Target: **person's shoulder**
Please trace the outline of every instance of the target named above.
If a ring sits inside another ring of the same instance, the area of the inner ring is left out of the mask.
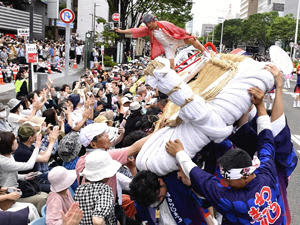
[[[19,145],[17,149],[16,150],[13,155],[15,159],[19,160],[17,161],[21,161],[23,160],[21,159],[26,160],[28,156],[29,158],[32,153],[28,147],[20,143],[19,144]]]
[[[160,24],[165,25],[171,25],[176,26],[174,24],[168,21],[158,21]]]
[[[49,201],[59,199],[61,199],[61,197],[58,193],[54,192],[50,192],[47,198],[47,204],[48,202]]]

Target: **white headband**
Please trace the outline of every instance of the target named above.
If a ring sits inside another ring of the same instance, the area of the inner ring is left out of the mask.
[[[220,171],[222,176],[226,179],[234,180],[239,179],[243,177],[246,177],[252,174],[260,165],[260,161],[255,155],[252,162],[252,166],[247,167],[243,168],[236,168],[228,170],[224,170],[221,166]]]

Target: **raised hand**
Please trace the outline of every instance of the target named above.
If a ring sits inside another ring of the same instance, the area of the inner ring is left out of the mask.
[[[72,204],[72,205],[67,212],[68,213],[61,212],[62,217],[62,221],[63,221],[62,225],[78,225],[83,217],[83,211],[79,208],[79,204],[76,202]]]
[[[257,87],[253,87],[249,89],[248,92],[250,94],[251,98],[251,102],[255,105],[257,106],[258,105],[263,104],[264,92],[260,89]]]
[[[180,151],[184,150],[183,144],[179,141],[181,140],[176,139],[175,141],[171,141],[171,140],[166,143],[166,150],[171,156],[176,157],[176,154]]]
[[[263,68],[265,69],[272,73],[272,74],[274,77],[275,81],[276,89],[282,89],[283,87],[283,83],[282,76],[283,76],[280,70],[273,64],[268,64]]]

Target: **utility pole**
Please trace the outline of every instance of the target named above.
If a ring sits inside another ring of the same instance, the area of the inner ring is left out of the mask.
[[[118,63],[122,63],[123,59],[123,45],[122,40],[120,40],[117,45],[117,61]],[[119,5],[118,10],[119,16],[118,27],[121,28],[121,0],[119,0]]]
[[[96,4],[94,1],[94,8],[93,21],[93,35],[95,38],[95,25],[96,21],[95,23],[96,17]]]
[[[295,37],[294,43],[293,54],[293,58],[291,59],[295,60],[296,50],[296,48],[295,48],[297,45],[298,29],[299,18],[300,4],[300,0],[298,0],[297,16],[296,20],[296,24]]]
[[[70,45],[71,32],[70,29],[70,23],[66,23],[66,27],[65,44],[65,76],[68,76],[69,70],[69,61]],[[66,2],[66,6],[68,9],[72,9],[71,2],[71,0],[67,0]]]
[[[214,27],[213,27],[212,40],[212,45],[214,42]]]
[[[29,37],[29,42],[32,43],[33,41],[33,17],[34,13],[33,4],[31,0],[30,2],[30,20]],[[33,71],[33,64],[31,63],[29,63],[29,92],[32,92],[34,90],[34,86]]]
[[[223,43],[222,45],[223,40],[223,36],[224,24],[224,18],[222,22],[221,35],[220,44],[219,49],[220,47],[220,53],[222,53],[222,49]]]

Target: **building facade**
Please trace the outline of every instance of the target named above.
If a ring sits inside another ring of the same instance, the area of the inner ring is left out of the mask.
[[[297,15],[297,10],[298,4],[298,0],[285,0],[285,2],[284,15],[293,14],[293,15],[296,19]]]
[[[20,8],[12,8],[8,7],[0,6],[0,32],[8,34],[17,34],[17,29],[29,28],[30,24],[30,15],[29,11],[30,5],[26,3]],[[33,26],[33,38],[38,39],[42,39],[45,37],[45,33],[46,13],[47,5],[43,2],[39,0],[32,0],[33,9],[34,13]]]
[[[258,13],[264,13],[266,12],[277,11],[281,17],[282,16],[284,15],[285,4],[285,0],[243,0],[241,1],[240,14],[240,18],[242,19],[246,19],[251,15]]]
[[[103,31],[103,24],[97,24],[96,20],[100,17],[104,18],[108,22],[109,8],[106,0],[87,0],[81,1],[77,0],[77,21],[76,28],[77,37],[82,40],[86,39],[85,38],[85,34],[90,31],[94,30],[99,33]],[[94,14],[95,11],[95,16]]]

